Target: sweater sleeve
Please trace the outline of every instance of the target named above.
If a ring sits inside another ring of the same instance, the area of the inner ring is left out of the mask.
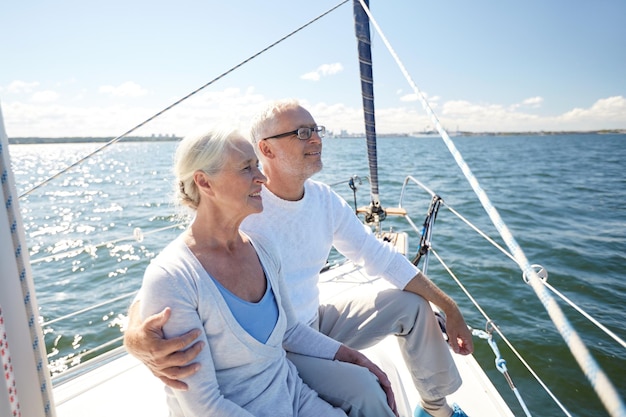
[[[352,208],[338,195],[334,191],[329,190],[330,194],[329,201],[331,206],[328,211],[333,217],[334,224],[333,237],[333,246],[341,253],[356,264],[363,265],[368,275],[375,276],[381,276],[400,289],[404,289],[408,282],[416,276],[419,271],[404,255],[400,253],[390,244],[377,239],[368,226],[363,224],[355,214]]]
[[[197,288],[194,284],[193,272],[181,266],[169,264],[167,269],[152,263],[146,270],[141,291],[141,314],[143,318],[160,311],[167,306],[171,307],[172,313],[170,318],[163,328],[166,339],[183,334],[193,328],[203,328],[203,324],[197,310],[198,297]],[[216,415],[234,417],[253,417],[249,412],[222,395],[217,381],[212,354],[205,331],[197,340],[204,342],[204,346],[196,360],[203,365],[196,374],[184,379],[190,388],[186,391],[176,390],[170,390],[171,394],[175,396],[181,409],[185,416],[193,416],[204,417],[210,415]]]

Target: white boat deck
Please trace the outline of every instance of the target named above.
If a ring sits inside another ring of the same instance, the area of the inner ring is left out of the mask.
[[[57,385],[54,389],[54,399],[58,417],[107,417],[111,416],[124,417],[136,416],[164,417],[168,415],[162,384],[140,363],[120,348],[108,355],[108,362],[100,366],[91,366],[88,372]],[[451,402],[456,402],[471,416],[496,417],[513,415],[483,371],[472,356],[453,355],[464,382],[463,387],[449,398]],[[419,402],[419,397],[411,382],[408,371],[402,365],[401,354],[394,337],[390,337],[375,347],[367,350],[366,354],[384,368],[397,387],[399,377],[407,395],[403,401],[399,400],[400,409],[413,410]],[[373,279],[351,264],[347,264],[324,273],[324,282],[320,284],[322,299],[328,299],[341,292],[350,290],[356,286],[370,285],[378,287],[386,285],[385,281]],[[387,360],[398,364],[396,375],[389,367],[389,363],[381,359],[381,352],[385,353]],[[412,411],[404,411],[402,415],[408,417],[413,416]]]
[[[113,355],[118,357],[75,378],[54,387],[53,391],[57,417],[108,417],[112,416],[121,417],[168,417],[168,411],[161,381],[152,375],[148,368],[126,352],[120,347]]]

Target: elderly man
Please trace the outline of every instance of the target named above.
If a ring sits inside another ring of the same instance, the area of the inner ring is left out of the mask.
[[[310,113],[293,100],[274,102],[252,121],[251,138],[268,181],[262,193],[264,211],[247,218],[241,226],[242,230],[270,237],[280,253],[284,275],[291,300],[300,320],[356,350],[372,346],[390,334],[398,336],[403,356],[422,401],[422,408],[430,415],[436,417],[462,417],[467,415],[456,405],[450,407],[445,397],[459,388],[461,380],[428,301],[440,307],[446,315],[448,342],[456,353],[469,354],[474,350],[471,335],[455,302],[441,290],[403,256],[375,238],[370,229],[362,224],[345,201],[324,184],[309,179],[322,169],[322,141],[325,131],[324,126],[318,126]],[[303,380],[331,404],[342,407],[350,416],[394,416],[393,411],[387,406],[385,396],[375,380],[363,375],[363,368],[289,353]],[[168,319],[168,310],[140,324],[131,306],[131,322],[125,336],[125,343],[129,351],[147,364],[155,374],[172,386],[185,388],[179,379],[197,370],[197,364],[187,365],[202,347],[196,344],[184,350],[196,337],[193,331],[176,339],[164,341],[160,335],[160,327]],[[319,272],[325,264],[332,246],[351,260],[363,264],[368,274],[382,276],[398,288],[375,293],[365,291],[349,293],[329,304],[320,305],[318,287]]]

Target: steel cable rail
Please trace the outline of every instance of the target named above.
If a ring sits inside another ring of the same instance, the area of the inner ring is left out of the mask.
[[[426,259],[431,251],[440,263],[465,294],[488,323],[492,323],[494,329],[522,364],[529,372],[552,399],[555,403],[567,416],[572,417],[569,412],[524,358],[496,325],[493,321],[445,262],[431,246],[428,251],[424,256]],[[398,207],[403,208],[404,199],[407,184],[412,181],[433,197],[437,196],[431,189],[418,180],[411,176],[407,176],[402,187]],[[462,220],[483,237],[495,246],[500,247],[491,238],[467,220],[455,210],[445,204],[445,200],[440,200],[443,205]],[[418,236],[422,233],[418,227],[407,214],[403,216]],[[507,381],[515,394],[522,408],[526,410],[523,400],[507,377]],[[344,179],[329,185],[334,186],[347,183]],[[509,254],[505,250],[499,247],[506,254]],[[474,334],[476,329],[472,329]]]
[[[123,341],[123,336],[119,336],[104,343],[95,347],[95,348],[84,351],[74,356],[61,358],[55,361],[50,362],[56,367],[60,366],[65,366],[70,363],[80,360],[84,357],[114,345],[119,344]],[[54,383],[57,378],[63,377],[63,372],[60,372],[50,378]],[[84,362],[88,364],[88,361]],[[82,362],[78,364],[82,364]]]
[[[475,306],[480,313],[486,319],[488,323],[491,323],[493,328],[504,341],[514,354],[544,389],[553,400],[562,410],[565,414],[571,417],[571,415],[563,405],[531,367],[513,345],[506,337],[499,328],[488,315],[456,276],[435,250],[431,248],[431,251],[440,263],[457,284],[461,290],[465,293],[468,298]]]
[[[80,248],[63,252],[56,253],[39,258],[30,261],[31,266],[33,264],[54,260],[58,260],[72,256],[75,256],[81,253],[86,252],[90,253],[95,249],[124,241],[129,241],[134,240],[138,242],[143,241],[144,236],[179,227],[182,226],[179,224],[175,224],[148,231],[144,233],[139,227],[135,228],[133,232],[133,236],[128,236],[104,242],[94,245],[86,245]]]
[[[102,302],[90,306],[80,310],[75,311],[66,315],[62,316],[56,318],[42,323],[42,327],[50,325],[67,319],[98,308],[111,304],[124,299],[129,298],[137,294],[137,291],[132,291]]]
[[[623,347],[626,348],[626,342],[587,312],[558,290],[553,286],[547,282],[547,272],[545,277],[540,281],[552,292],[580,314]],[[441,203],[458,218],[493,246],[518,265],[514,256],[484,232],[471,222],[455,209],[448,205],[442,198]],[[407,176],[402,187],[399,207],[403,209],[403,203],[406,186],[410,181],[412,181],[433,197],[436,194],[420,181],[411,176]],[[418,229],[408,216],[404,216],[413,228],[416,233],[420,233]],[[525,277],[525,282],[528,283]],[[539,265],[532,265],[533,267]]]
[[[430,106],[389,43],[363,0],[358,0],[374,26],[413,90],[420,100],[424,109],[437,129],[446,145],[474,191],[489,217],[514,256],[518,265],[522,266],[523,273],[529,277],[529,283],[538,297],[590,383],[606,409],[613,416],[626,416],[626,407],[619,394],[609,379],[592,356],[581,338],[565,316],[553,297],[549,293],[532,267],[518,243],[472,172],[457,149]]]

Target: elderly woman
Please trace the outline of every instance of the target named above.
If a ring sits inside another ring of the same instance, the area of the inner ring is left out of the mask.
[[[155,258],[146,270],[141,291],[141,316],[145,318],[171,306],[171,317],[162,330],[167,338],[178,336],[195,327],[204,329],[199,339],[205,345],[197,359],[201,366],[199,371],[185,379],[189,389],[184,391],[166,388],[171,416],[345,416],[344,411],[332,407],[301,381],[293,364],[286,359],[286,350],[306,355],[355,363],[365,366],[375,374],[390,393],[388,380],[384,374],[361,354],[296,321],[281,275],[280,263],[267,240],[259,236],[247,236],[239,230],[239,225],[248,215],[262,211],[261,189],[266,180],[258,166],[258,161],[250,143],[234,130],[214,130],[201,135],[187,137],[180,143],[176,152],[174,169],[177,183],[177,200],[195,212],[190,226]]]

